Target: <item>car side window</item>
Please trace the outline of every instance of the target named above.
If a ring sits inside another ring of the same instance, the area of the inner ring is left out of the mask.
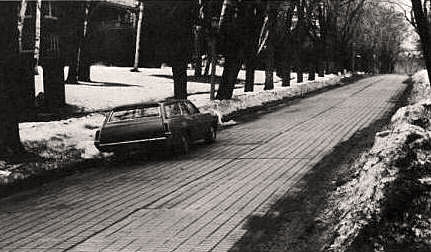
[[[189,115],[193,114],[189,109],[187,105],[183,102],[180,103],[181,107],[182,110],[184,115]]]
[[[160,110],[159,106],[155,106],[157,107],[146,107],[138,109],[137,110],[136,115],[135,113],[136,118],[153,117],[159,117],[160,115]]]
[[[178,103],[172,103],[164,106],[166,115],[166,118],[170,118],[179,116],[181,115],[181,111],[180,107]]]
[[[194,114],[199,113],[199,111],[191,102],[187,101],[185,103],[187,107],[190,114]]]
[[[135,109],[129,109],[127,110],[115,111],[113,112],[109,121],[111,122],[115,122],[119,121],[128,120],[134,119],[136,111]]]

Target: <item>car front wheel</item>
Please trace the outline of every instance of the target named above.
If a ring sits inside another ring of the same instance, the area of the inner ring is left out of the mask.
[[[208,130],[206,139],[205,139],[207,143],[214,143],[216,139],[216,128],[214,126],[210,126]]]

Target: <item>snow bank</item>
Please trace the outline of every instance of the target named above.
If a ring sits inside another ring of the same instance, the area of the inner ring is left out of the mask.
[[[73,148],[81,151],[80,158],[92,158],[98,156],[99,152],[94,146],[93,142],[96,129],[100,127],[104,119],[104,115],[98,113],[79,118],[73,118],[59,121],[31,123],[20,123],[20,134],[22,142],[26,145],[31,145],[32,143],[45,142],[45,148],[34,150],[43,158],[55,158],[56,153],[51,152],[48,150],[57,150],[61,152],[63,148]]]
[[[209,111],[218,115],[220,119],[235,112],[261,106],[267,103],[282,100],[288,98],[301,97],[308,93],[327,87],[336,85],[340,83],[341,77],[336,75],[330,75],[319,80],[310,82],[306,82],[302,84],[297,84],[290,87],[277,87],[273,90],[265,90],[248,93],[235,94],[230,100],[221,100],[209,101],[205,104],[201,104],[200,109],[203,111]],[[194,101],[197,99],[192,96],[190,99]]]
[[[412,80],[414,84],[412,92],[410,99],[410,103],[412,104],[417,102],[427,97],[431,97],[431,90],[429,86],[430,81],[428,78],[427,72],[426,70],[422,70],[413,75]]]
[[[388,196],[387,190],[393,185],[401,172],[405,172],[413,163],[418,161],[420,149],[431,148],[431,99],[423,99],[430,93],[429,82],[424,72],[420,72],[413,77],[415,82],[413,88],[416,92],[414,98],[421,100],[412,105],[400,108],[392,117],[390,129],[376,134],[375,142],[370,151],[364,155],[352,168],[357,172],[349,182],[339,187],[330,200],[332,206],[327,212],[323,213],[324,218],[331,216],[339,216],[339,222],[335,228],[335,239],[330,247],[331,251],[343,251],[348,248],[360,231],[371,221],[375,221],[381,213],[383,204]]]

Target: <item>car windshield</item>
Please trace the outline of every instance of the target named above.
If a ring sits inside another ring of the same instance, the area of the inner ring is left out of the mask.
[[[130,120],[147,117],[159,117],[160,115],[160,111],[159,106],[154,106],[150,107],[136,108],[123,110],[115,111],[113,112],[109,121],[114,122],[126,120]]]

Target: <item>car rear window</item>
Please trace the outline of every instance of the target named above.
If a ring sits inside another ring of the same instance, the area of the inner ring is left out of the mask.
[[[160,117],[160,110],[159,106],[155,106],[151,107],[137,108],[132,109],[128,109],[124,110],[114,111],[111,116],[109,122],[114,122],[126,120],[132,120],[140,118],[151,117]]]

